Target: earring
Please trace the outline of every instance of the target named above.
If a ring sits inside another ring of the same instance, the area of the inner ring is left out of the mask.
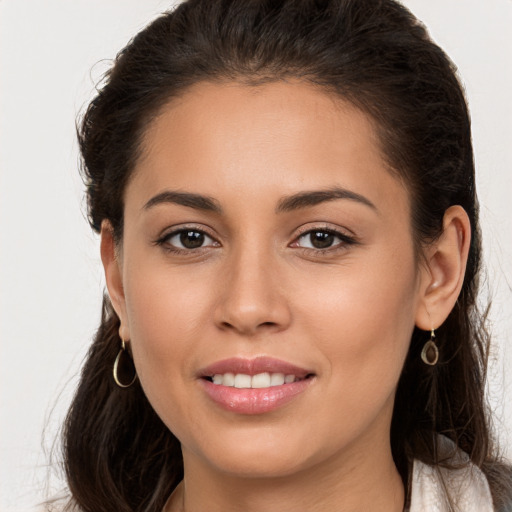
[[[115,360],[113,368],[113,377],[117,385],[122,388],[128,388],[134,383],[137,378],[137,375],[133,360],[129,355],[126,349],[126,345],[124,340],[122,340],[121,348]],[[133,376],[130,381],[131,374]]]
[[[421,352],[421,358],[424,363],[430,366],[434,366],[437,364],[439,357],[439,351],[435,341],[436,336],[433,327],[431,330],[431,336],[429,340],[425,344]]]

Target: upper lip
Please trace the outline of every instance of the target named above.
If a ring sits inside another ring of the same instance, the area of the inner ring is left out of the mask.
[[[270,373],[282,373],[286,375],[294,375],[299,378],[304,378],[308,375],[313,374],[312,370],[305,369],[285,361],[269,357],[262,356],[250,359],[237,357],[221,360],[207,366],[199,371],[199,377],[211,377],[216,374],[223,374],[228,373],[254,375],[267,372]]]

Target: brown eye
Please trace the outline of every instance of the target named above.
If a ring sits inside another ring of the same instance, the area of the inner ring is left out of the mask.
[[[164,242],[169,245],[177,249],[184,250],[191,250],[201,248],[207,246],[215,246],[216,242],[212,238],[201,231],[190,229],[185,229],[170,234],[165,238]]]
[[[312,247],[319,249],[327,248],[332,246],[335,240],[335,236],[331,233],[323,231],[310,232],[309,236]]]
[[[294,245],[298,247],[317,250],[326,250],[332,248],[341,247],[346,245],[350,245],[356,243],[353,238],[338,232],[324,229],[316,229],[303,233],[297,240]]]
[[[184,231],[180,233],[180,241],[183,247],[188,249],[192,249],[197,248],[202,246],[204,242],[205,236],[203,233],[195,231]]]

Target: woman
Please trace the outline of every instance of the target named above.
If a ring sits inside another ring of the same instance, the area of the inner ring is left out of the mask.
[[[483,395],[488,342],[483,318],[476,309],[480,246],[469,116],[452,64],[408,11],[392,0],[189,1],[149,25],[121,52],[104,85],[87,110],[79,131],[91,225],[101,236],[101,251],[108,289],[102,319],[66,423],[64,438],[71,506],[87,511],[344,510],[415,511],[430,510],[490,511],[510,509],[510,471],[496,459]]]

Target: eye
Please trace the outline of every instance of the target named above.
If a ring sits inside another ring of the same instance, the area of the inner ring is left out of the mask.
[[[165,236],[159,243],[167,245],[179,250],[189,250],[198,249],[207,246],[218,246],[218,243],[205,233],[195,229],[181,229],[183,230],[176,231]]]
[[[315,229],[307,232],[298,237],[294,245],[299,247],[317,250],[324,250],[347,244],[352,244],[356,242],[353,239],[341,233],[335,231],[323,229]]]

